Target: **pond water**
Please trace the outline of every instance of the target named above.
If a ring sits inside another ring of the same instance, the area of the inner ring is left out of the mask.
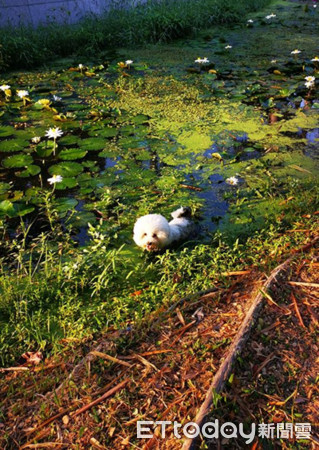
[[[116,238],[117,247],[122,242],[131,243],[132,227],[137,216],[150,212],[160,212],[167,216],[179,205],[190,205],[206,234],[235,224],[245,226],[268,214],[275,200],[268,197],[269,189],[287,193],[293,185],[304,186],[318,181],[317,163],[319,139],[317,81],[319,64],[316,60],[315,27],[319,19],[313,10],[306,10],[300,3],[278,2],[272,7],[277,16],[271,20],[265,19],[265,13],[254,14],[254,23],[237,26],[232,30],[221,28],[205,31],[196,39],[132,50],[119,49],[116,56],[90,61],[63,60],[48,69],[33,72],[7,74],[2,80],[1,98],[0,155],[0,219],[8,234],[13,236],[21,225],[21,217],[28,224],[32,224],[32,237],[51,228],[53,223],[62,223],[82,245],[87,241],[87,223],[103,222],[103,230]],[[46,136],[47,130],[60,128],[62,135],[56,138]],[[209,63],[195,63],[197,56],[209,58]],[[59,182],[49,183],[53,176],[59,176]],[[130,66],[124,63],[129,57],[134,61]],[[237,209],[243,201],[246,208]],[[291,28],[300,32],[291,35]]]

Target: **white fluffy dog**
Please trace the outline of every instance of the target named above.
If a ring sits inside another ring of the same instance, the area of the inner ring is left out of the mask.
[[[133,237],[136,244],[147,251],[158,251],[170,245],[172,242],[184,239],[189,235],[192,230],[191,211],[189,207],[181,207],[172,213],[173,220],[169,222],[161,214],[151,214],[140,217],[136,222],[134,228],[134,235]]]

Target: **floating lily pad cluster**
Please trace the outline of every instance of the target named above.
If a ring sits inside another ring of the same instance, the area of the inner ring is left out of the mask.
[[[109,99],[116,95],[115,88],[103,87],[104,77],[100,84],[96,79],[96,71],[103,72],[105,78],[112,76],[116,78],[123,67],[111,66],[106,74],[103,66],[90,70],[82,66],[77,70],[72,68],[55,74],[55,82],[51,82],[51,73],[42,79],[42,74],[33,74],[20,82],[28,83],[23,91],[18,84],[15,90],[9,86],[0,98],[2,110],[2,124],[0,128],[0,218],[11,218],[24,215],[34,211],[39,205],[39,193],[54,191],[58,198],[60,192],[69,196],[56,199],[56,211],[60,217],[65,216],[66,211],[74,209],[80,198],[89,204],[93,192],[111,185],[116,181],[121,184],[120,177],[125,178],[124,183],[128,181],[124,175],[125,169],[130,170],[132,186],[134,186],[134,176],[142,167],[142,161],[152,159],[150,144],[156,142],[162,142],[164,148],[171,145],[158,137],[150,137],[150,118],[143,114],[129,114],[124,111],[109,106]],[[91,96],[95,89],[106,97],[104,108],[95,108],[88,104],[87,97]],[[125,167],[116,167],[121,160],[126,160]],[[142,65],[139,70],[146,69]]]

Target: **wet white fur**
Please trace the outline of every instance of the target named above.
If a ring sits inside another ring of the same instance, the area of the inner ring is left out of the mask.
[[[136,244],[142,248],[151,251],[156,251],[169,246],[172,242],[184,239],[190,234],[192,227],[192,222],[187,218],[179,216],[184,213],[184,208],[182,207],[172,213],[173,220],[169,222],[161,214],[151,214],[140,217],[136,222],[134,228],[134,235],[133,237]]]

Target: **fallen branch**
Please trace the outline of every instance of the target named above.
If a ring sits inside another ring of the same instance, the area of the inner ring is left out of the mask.
[[[29,371],[29,368],[28,367],[18,366],[17,367],[1,368],[0,367],[0,372],[15,371]]]
[[[23,445],[23,449],[29,448],[32,449],[51,448],[57,448],[68,447],[68,444],[64,443],[52,442],[42,442],[44,443],[28,444],[24,446]]]
[[[130,368],[133,366],[128,363],[115,357],[110,356],[110,355],[100,352],[96,350],[94,350],[89,353],[103,359],[105,359],[118,364],[123,365]]]
[[[88,404],[80,408],[73,413],[71,415],[72,418],[86,411],[114,394],[125,387],[126,385],[130,380],[130,378],[127,378],[127,379],[120,383],[116,386],[108,391],[100,397]]]
[[[244,270],[240,271],[236,271],[226,272],[222,272],[221,275],[227,277],[233,276],[244,275],[251,273],[251,270]]]
[[[294,286],[301,286],[310,287],[319,288],[319,283],[302,282],[298,282],[290,281],[287,283]]]
[[[302,327],[306,329],[306,327],[304,323],[298,306],[296,298],[293,293],[292,291],[291,293],[291,297],[293,302],[294,308],[300,324]]]
[[[283,263],[275,268],[271,273],[261,290],[255,297],[247,314],[235,337],[233,342],[230,347],[226,357],[214,377],[206,395],[205,399],[200,408],[193,422],[200,428],[203,424],[207,417],[211,412],[215,393],[221,392],[231,373],[232,367],[239,353],[240,353],[248,338],[251,330],[258,316],[263,304],[264,294],[277,279],[279,275],[285,271],[295,256],[291,256]],[[187,439],[182,446],[182,450],[195,450],[200,435],[193,438]],[[294,252],[294,255],[308,250],[319,240],[319,236],[312,241]]]

